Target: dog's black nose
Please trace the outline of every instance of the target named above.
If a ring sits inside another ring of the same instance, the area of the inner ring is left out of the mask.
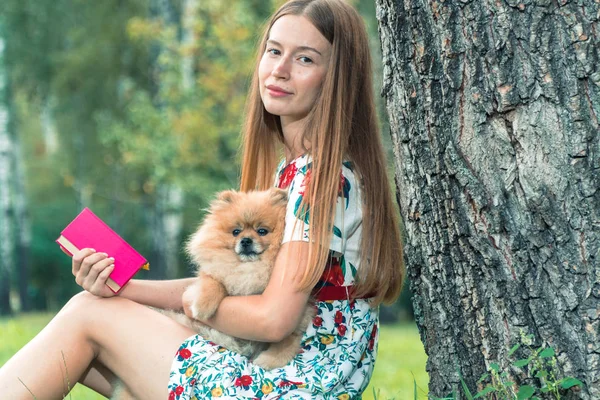
[[[244,247],[248,247],[252,245],[252,239],[248,238],[243,238],[241,241],[241,245]]]

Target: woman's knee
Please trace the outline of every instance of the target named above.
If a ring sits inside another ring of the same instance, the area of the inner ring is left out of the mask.
[[[64,305],[59,314],[64,313],[70,314],[85,310],[92,306],[95,296],[85,290],[76,294]]]
[[[82,291],[71,298],[65,305],[57,315],[56,317],[67,318],[72,322],[82,322],[86,323],[88,327],[92,327],[98,320],[101,316],[110,314],[118,302],[126,302],[126,299],[112,298],[102,298],[94,295],[86,291]]]

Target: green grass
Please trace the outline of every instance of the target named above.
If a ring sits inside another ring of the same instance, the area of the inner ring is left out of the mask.
[[[43,313],[35,313],[31,314],[26,314],[10,319],[0,319],[0,338],[2,338],[0,345],[0,366],[4,364],[8,359],[37,334],[52,318],[55,314]],[[89,389],[81,385],[77,385],[65,399],[80,400],[105,400],[105,397],[100,395]]]
[[[429,379],[425,369],[427,358],[415,324],[398,324],[396,325],[382,325],[381,330],[377,359],[373,376],[370,383],[363,396],[364,400],[374,400],[373,390],[375,390],[377,400],[387,400],[391,399],[402,400],[414,399],[414,381],[416,381],[418,399],[427,399],[427,390]]]
[[[376,391],[376,400],[397,400],[414,399],[413,385],[415,380],[418,387],[417,394],[419,399],[427,399],[428,376],[425,370],[426,356],[416,328],[413,324],[383,325],[381,330],[377,362],[372,380],[364,395],[364,400],[374,400],[373,389]],[[7,360],[38,333],[52,318],[54,314],[26,314],[10,319],[0,319],[0,366],[4,364]],[[104,400],[105,398],[80,385],[76,386],[67,399],[80,400]]]

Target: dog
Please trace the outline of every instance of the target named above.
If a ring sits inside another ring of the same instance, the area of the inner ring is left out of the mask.
[[[227,296],[239,296],[259,294],[263,292],[269,280],[277,254],[281,246],[285,224],[285,216],[288,199],[287,191],[275,188],[265,191],[243,192],[229,191],[221,192],[210,206],[209,212],[203,222],[187,243],[187,253],[197,267],[197,281],[186,290],[183,296],[183,302],[187,304],[195,319],[205,320],[213,316],[223,298]],[[308,303],[299,326],[290,336],[278,343],[268,343],[245,340],[233,337],[193,321],[191,327],[205,338],[248,357],[257,365],[265,369],[271,369],[285,366],[300,351],[300,342],[304,331],[314,316],[314,307]]]
[[[231,190],[220,192],[210,206],[203,222],[186,243],[187,254],[196,267],[196,281],[186,289],[181,300],[188,306],[195,319],[191,319],[183,313],[169,310],[157,310],[194,330],[204,338],[247,357],[255,364],[267,370],[286,366],[300,350],[302,336],[316,314],[312,300],[307,304],[300,323],[292,334],[279,343],[266,343],[236,338],[209,327],[199,321],[213,316],[225,296],[241,296],[261,294],[267,286],[283,237],[288,196],[285,190],[274,188],[264,191],[240,192]],[[117,400],[135,399],[122,383],[117,383],[112,399]]]

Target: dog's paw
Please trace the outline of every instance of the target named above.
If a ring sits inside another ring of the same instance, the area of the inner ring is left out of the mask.
[[[200,298],[202,299],[197,299],[191,303],[191,310],[193,318],[201,321],[205,321],[213,316],[218,308],[219,303],[214,301],[210,299],[204,299]]]
[[[188,315],[197,320],[203,321],[212,317],[215,313],[225,294],[209,286],[215,286],[213,282],[199,281],[197,283],[189,287],[183,294],[182,301],[189,311]]]
[[[272,370],[270,369],[280,368],[286,365],[290,361],[289,358],[282,357],[280,354],[276,354],[267,350],[260,353],[253,361],[254,364],[257,365],[266,370]]]

